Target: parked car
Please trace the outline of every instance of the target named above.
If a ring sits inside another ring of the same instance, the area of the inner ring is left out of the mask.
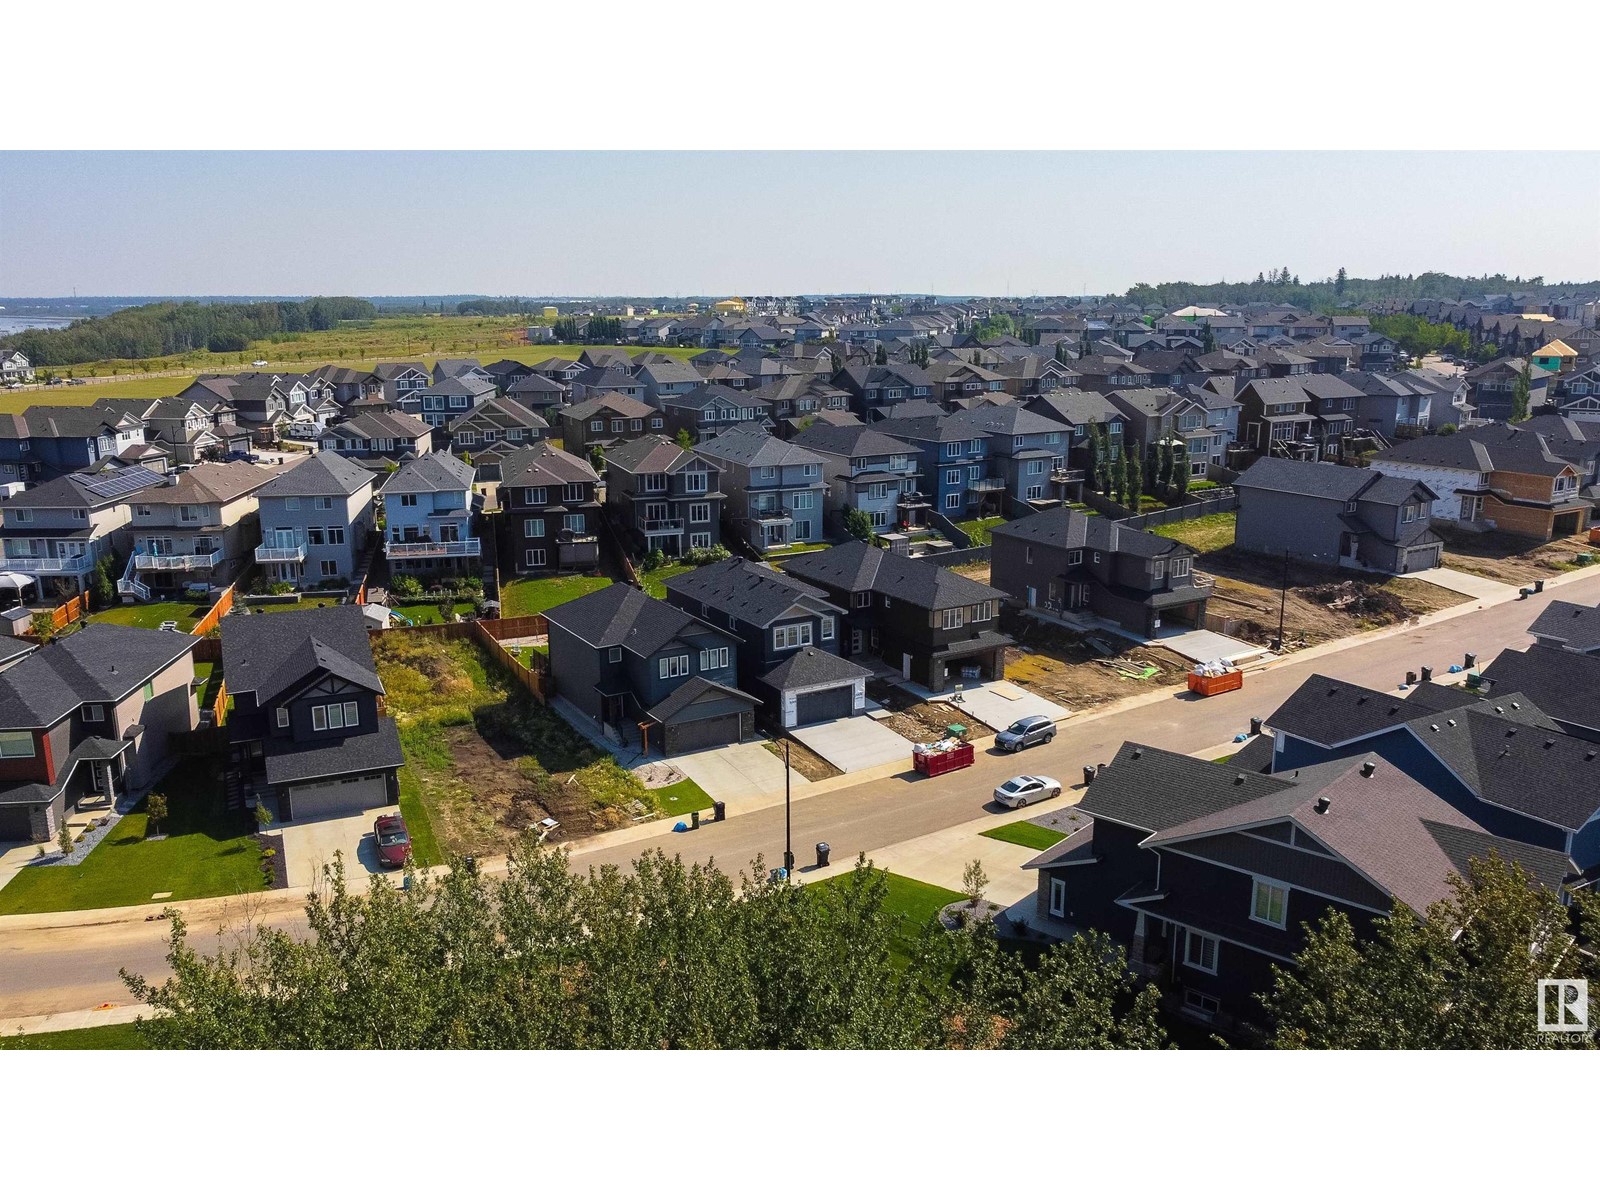
[[[253,464],[258,464],[261,460],[260,456],[252,452],[242,451],[232,451],[224,456],[224,461],[229,462],[243,461]]]
[[[1025,775],[1012,778],[996,789],[993,794],[994,801],[1003,808],[1014,809],[1029,805],[1040,800],[1058,797],[1062,790],[1060,782],[1050,777]]]
[[[267,360],[253,360],[251,365],[258,368],[267,366],[268,364]]]
[[[1031,716],[1019,719],[996,736],[996,746],[1003,750],[1015,753],[1031,745],[1050,742],[1056,734],[1055,720],[1042,716]]]
[[[378,817],[373,826],[379,864],[385,868],[403,867],[411,852],[411,839],[403,817],[395,813]]]

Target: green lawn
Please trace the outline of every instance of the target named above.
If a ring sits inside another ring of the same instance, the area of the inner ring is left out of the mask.
[[[150,1050],[137,1023],[129,1022],[82,1029],[0,1037],[0,1050]]]
[[[884,901],[886,909],[900,917],[899,933],[894,940],[892,956],[898,966],[909,964],[911,950],[921,932],[947,905],[965,899],[962,894],[940,887],[888,872],[880,872],[885,878],[888,890]],[[821,886],[838,886],[836,881],[845,877],[834,877],[823,882]]]
[[[1147,532],[1180,542],[1202,553],[1222,550],[1232,546],[1235,539],[1236,514],[1232,512],[1211,514],[1190,520],[1177,522],[1150,528]]]
[[[120,604],[89,614],[90,621],[154,629],[168,621],[176,621],[180,630],[188,633],[211,608],[205,604],[198,605],[188,602],[154,602],[138,604]]]
[[[992,542],[990,532],[995,526],[1005,523],[1006,518],[999,516],[957,522],[957,527],[967,533],[975,546],[988,545]]]
[[[256,827],[250,813],[225,811],[220,771],[208,760],[185,760],[155,787],[168,797],[170,815],[159,831],[167,835],[163,840],[147,841],[144,805],[122,819],[79,866],[25,867],[0,893],[0,915],[150,904],[155,893],[170,892],[173,901],[260,891],[265,888],[259,847],[252,835]]]
[[[1059,831],[1034,824],[1026,820],[1016,822],[985,831],[982,835],[996,840],[1040,850],[1048,849],[1063,839],[1066,835]]]
[[[640,578],[648,595],[658,599],[666,599],[666,582],[673,577],[697,569],[692,565],[679,563],[665,565],[653,571],[641,572]]]
[[[770,560],[779,560],[801,554],[817,552],[831,548],[832,543],[822,542],[805,543],[797,542],[784,547],[767,551],[765,557]]]
[[[692,779],[686,778],[681,782],[649,791],[657,807],[668,816],[681,816],[694,811],[711,811],[714,800]]]
[[[393,611],[407,617],[415,624],[420,625],[446,623],[438,602],[429,602],[416,604],[401,604],[389,605]],[[454,613],[469,613],[474,610],[471,601],[458,601],[454,603]]]
[[[520,579],[503,584],[501,590],[502,616],[509,618],[540,613],[566,602],[610,586],[613,581],[608,578],[576,575],[568,575],[529,579]]]
[[[423,803],[420,784],[414,770],[408,765],[398,771],[399,806],[411,839],[413,861],[423,867],[443,864],[444,857],[436,838],[427,806]],[[401,746],[409,762],[412,756],[412,749],[407,743],[407,730],[401,730]]]
[[[204,680],[205,684],[200,693],[197,701],[201,710],[208,710],[215,704],[223,679],[221,664],[205,663],[197,663],[195,666],[196,678]]]

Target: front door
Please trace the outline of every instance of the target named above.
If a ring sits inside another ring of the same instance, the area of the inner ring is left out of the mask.
[[[902,659],[901,672],[903,676],[909,679],[911,675],[911,669],[912,659],[910,653],[902,653]]]

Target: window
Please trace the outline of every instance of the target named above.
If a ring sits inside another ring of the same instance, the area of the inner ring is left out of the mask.
[[[982,477],[982,465],[970,465],[967,470],[969,480],[976,481]]]
[[[710,520],[710,510],[711,506],[707,503],[694,503],[689,506],[689,520],[691,524],[707,524]]]
[[[338,564],[336,560],[320,560],[321,575],[325,578],[335,577],[338,573]]]
[[[701,650],[699,654],[699,670],[704,671],[725,668],[729,665],[730,657],[730,650],[726,647]]]
[[[659,666],[660,678],[665,679],[676,678],[686,676],[690,673],[689,656],[685,655],[667,656],[659,660]]]
[[[1045,463],[1043,459],[1029,461],[1027,468],[1027,475],[1033,475],[1043,474]]]
[[[1219,1002],[1216,998],[1192,989],[1184,989],[1183,1004],[1185,1008],[1196,1014],[1209,1019],[1218,1015],[1220,1008]]]
[[[1036,484],[1027,487],[1026,492],[1026,499],[1033,500],[1043,499],[1044,485]]]
[[[276,726],[281,729],[289,727],[289,713],[287,707],[278,707],[276,710]]]
[[[1183,964],[1213,975],[1217,974],[1217,960],[1218,944],[1216,939],[1199,933],[1193,930],[1184,930]]]
[[[664,420],[660,417],[654,417],[650,419],[650,428],[653,430],[661,430],[664,426]]]
[[[1080,549],[1074,549],[1068,551],[1067,560],[1068,566],[1077,566],[1082,564],[1083,558],[1083,551]]]
[[[1154,577],[1157,581],[1164,579],[1166,563],[1162,560],[1156,560],[1152,564],[1152,568]]]
[[[1025,564],[1030,565],[1033,563],[1033,553],[1031,545],[1024,548],[1025,560]]]
[[[321,546],[324,544],[324,535],[325,531],[321,528],[312,527],[307,529],[307,539],[308,545]]]
[[[345,528],[338,526],[326,527],[326,537],[328,545],[341,545],[345,544]]]
[[[616,433],[622,433],[625,428],[625,419],[615,419],[610,422],[611,432]]]
[[[810,463],[804,464],[803,471],[803,477],[818,477],[820,474],[820,464]]]
[[[1171,563],[1170,575],[1173,580],[1183,578],[1188,576],[1190,571],[1190,562],[1187,558],[1173,559]]]
[[[945,471],[945,484],[953,486],[961,484],[961,472],[959,468],[956,468]]]
[[[524,488],[522,499],[524,506],[539,506],[547,503],[547,489],[542,487],[536,488]]]
[[[529,549],[525,551],[525,565],[532,567],[542,567],[545,563],[545,549]]]
[[[584,534],[586,527],[586,521],[585,514],[578,513],[576,514],[566,514],[563,519],[563,529],[578,534]]]
[[[401,507],[417,507],[417,496],[414,494],[401,494],[399,498]]]
[[[1066,914],[1066,880],[1056,877],[1051,877],[1050,882],[1048,913],[1053,917],[1064,918]]]
[[[1287,891],[1286,887],[1257,878],[1254,882],[1254,890],[1251,915],[1251,919],[1281,929],[1285,928]]]
[[[942,624],[945,630],[959,629],[965,623],[963,609],[957,608],[944,610],[942,614],[943,620]]]
[[[607,661],[611,663],[618,663],[622,661],[623,651],[620,646],[608,648]]]
[[[602,420],[595,420],[590,423],[590,432],[603,433],[605,429],[605,422]]]
[[[813,507],[813,496],[811,492],[795,492],[792,498],[792,507],[797,510],[807,510]]]
[[[638,432],[642,431],[643,424],[642,419],[630,419],[629,426],[631,432]]]
[[[684,475],[685,491],[689,493],[704,493],[707,489],[707,472],[691,472]]]
[[[790,649],[812,644],[813,639],[812,628],[809,622],[804,622],[777,626],[774,630],[774,648],[778,650]]]
[[[711,545],[711,534],[704,532],[690,533],[690,544],[692,549],[709,549]]]
[[[347,701],[343,703],[344,726],[353,728],[359,724],[359,711],[357,701]]]
[[[147,701],[153,699],[154,695],[154,686],[152,681],[146,681],[143,686],[142,691],[142,698]]]
[[[0,758],[32,758],[36,752],[33,735],[28,731],[8,731],[0,733]]]
[[[859,591],[852,594],[852,608],[870,608],[872,601],[872,593],[869,591]]]
[[[84,706],[83,714],[83,718],[86,722],[95,723],[100,723],[103,719],[103,706],[99,704],[88,704]]]
[[[569,483],[563,486],[563,500],[567,502],[581,502],[585,499],[584,490],[584,485],[580,483]]]
[[[545,520],[541,519],[525,519],[524,524],[524,536],[531,538],[541,538],[545,536]]]
[[[285,507],[287,511],[297,511],[299,508],[299,497],[287,497],[285,501]]]
[[[959,510],[962,506],[962,498],[960,494],[952,492],[945,495],[943,507],[947,510]]]

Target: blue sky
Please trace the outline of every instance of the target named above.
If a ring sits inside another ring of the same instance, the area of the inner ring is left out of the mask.
[[[1187,152],[507,153],[40,153],[12,156],[0,177],[0,295],[122,294],[681,294],[849,291],[1030,294],[1119,291],[1138,281],[1236,279],[1282,265],[1304,278],[1434,270],[1582,279],[1600,277],[1600,154],[1221,153]]]

